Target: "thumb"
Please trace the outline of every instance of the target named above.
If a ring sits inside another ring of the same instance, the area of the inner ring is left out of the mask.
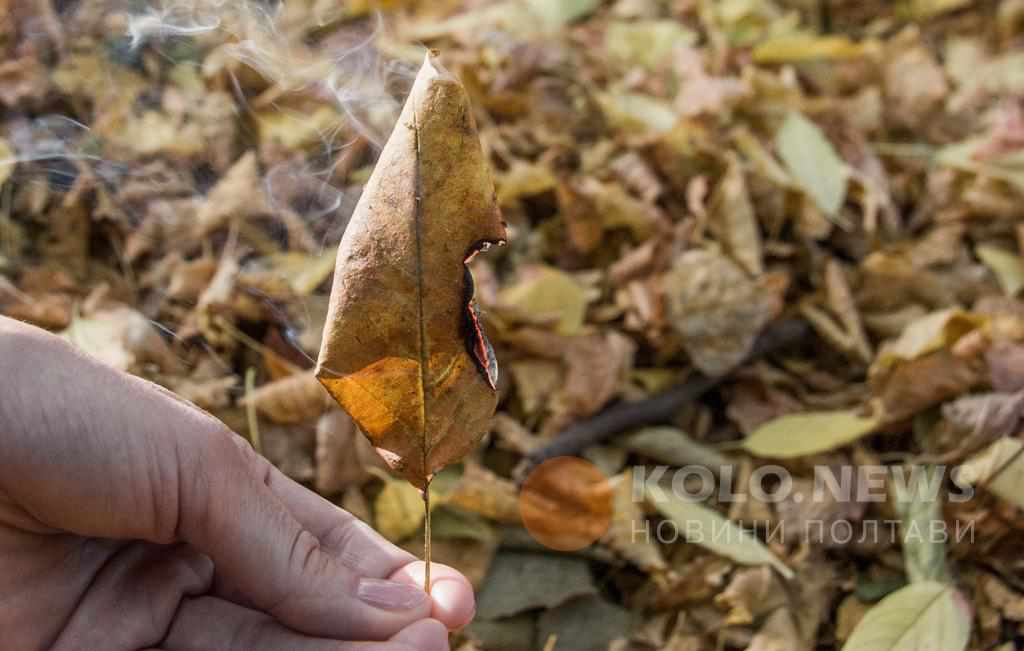
[[[218,420],[152,383],[124,374],[78,352],[62,340],[40,330],[0,317],[0,358],[4,373],[20,380],[3,384],[0,400],[0,490],[45,527],[91,537],[147,540],[158,543],[187,542],[214,561],[216,571],[252,605],[302,633],[338,639],[387,639],[411,623],[431,615],[431,600],[418,586],[380,579],[396,567],[378,558],[347,558],[338,543],[357,527],[355,519],[337,508],[337,524],[318,524],[316,536],[292,512],[305,499],[321,499],[293,484],[287,502],[273,490],[283,484],[281,474]],[[332,538],[326,547],[318,535]],[[379,553],[371,547],[363,556]]]

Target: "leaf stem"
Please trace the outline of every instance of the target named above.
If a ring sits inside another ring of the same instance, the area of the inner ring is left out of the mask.
[[[424,551],[425,570],[424,587],[425,592],[430,593],[431,549],[431,518],[429,480],[423,490],[423,496],[425,512]]]

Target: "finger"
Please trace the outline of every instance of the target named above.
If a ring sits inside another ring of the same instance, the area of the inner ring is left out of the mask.
[[[411,554],[388,541],[366,524],[322,497],[306,489],[273,467],[267,479],[267,486],[279,497],[293,515],[320,540],[324,550],[363,576],[391,579],[415,586],[423,586],[425,566]],[[469,623],[475,614],[475,598],[471,584],[459,571],[444,565],[432,564],[431,595],[433,602],[430,616],[442,622],[451,630],[460,629]],[[237,601],[234,591],[225,591],[221,593]]]
[[[433,604],[430,616],[442,622],[451,630],[456,630],[468,625],[475,615],[475,598],[472,586],[465,576],[453,568],[442,564],[432,563],[430,592]],[[401,568],[389,577],[391,580],[408,583],[412,585],[423,585],[425,577],[425,564],[419,560]]]
[[[207,651],[214,649],[221,651],[279,651],[284,648],[293,651],[448,651],[447,633],[443,625],[433,620],[422,620],[407,627],[385,642],[371,643],[347,642],[303,635],[283,626],[267,615],[214,597],[204,597],[183,602],[166,638],[161,644],[162,651]]]
[[[295,519],[280,499],[267,488],[275,469],[241,440],[216,437],[192,463],[202,469],[182,491],[180,530],[182,537],[212,556],[218,569],[257,609],[269,613],[290,627],[311,635],[340,639],[386,639],[409,624],[430,615],[431,601],[419,586],[361,575],[332,556],[317,536]],[[336,516],[344,523],[354,523],[353,517],[338,510]]]
[[[273,467],[267,479],[267,485],[280,499],[301,524],[317,536],[324,548],[341,562],[364,576],[385,578],[400,568],[416,560],[414,556],[385,539],[368,525],[317,494],[308,490]]]
[[[75,351],[62,340],[37,329],[18,326],[12,341],[10,324],[0,321],[0,340],[5,370],[25,379],[0,393],[0,421],[18,436],[0,438],[0,455],[11,472],[0,476],[0,487],[46,524],[91,537],[134,538],[163,543],[185,540],[214,560],[217,569],[257,608],[274,616],[288,626],[308,634],[341,639],[386,639],[412,622],[430,615],[431,603],[422,589],[373,577],[366,579],[326,552],[319,538],[301,524],[267,485],[276,482],[274,468],[216,419],[151,383],[123,374]],[[334,515],[345,522],[339,510]]]
[[[164,636],[183,597],[200,594],[207,590],[212,580],[213,565],[210,559],[184,545],[169,547],[140,542],[127,545],[111,557],[84,594],[52,647],[53,651],[76,651],[82,649],[134,650],[158,643]]]

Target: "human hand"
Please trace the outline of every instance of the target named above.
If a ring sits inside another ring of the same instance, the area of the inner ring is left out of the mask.
[[[388,542],[362,522],[281,474],[220,422],[155,385],[104,366],[43,331],[0,316],[0,628],[3,648],[22,650],[134,651],[157,648],[167,651],[310,651],[448,649],[447,630],[465,626],[474,614],[474,595],[466,578],[447,566],[433,565],[430,597],[422,589],[424,564]],[[346,641],[376,641],[364,646]]]

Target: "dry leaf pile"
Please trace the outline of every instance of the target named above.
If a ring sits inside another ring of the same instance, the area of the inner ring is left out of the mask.
[[[441,459],[388,465],[319,383],[314,367],[327,324],[332,368],[348,374],[377,360],[372,343],[418,350],[419,318],[465,305],[463,262],[481,241],[502,239],[492,200],[508,225],[508,245],[471,260],[473,296],[498,360],[497,411],[481,446],[431,481],[434,559],[460,567],[478,586],[478,619],[457,639],[464,651],[554,648],[561,650],[1012,649],[1024,640],[1024,441],[1024,2],[1002,1],[600,0],[297,2],[278,7],[214,2],[116,6],[105,0],[10,2],[0,4],[0,312],[59,333],[109,364],[158,382],[224,420],[282,468],[418,554],[424,513],[416,482],[467,451],[468,433]],[[354,210],[393,130],[427,44],[466,88],[474,116],[439,111],[437,119],[478,126],[485,165],[396,170],[390,204]],[[606,473],[613,489],[611,527],[598,543],[576,554],[545,550],[521,528],[517,482],[558,441]],[[472,431],[495,401],[456,324],[439,317],[430,327],[448,358],[435,362],[478,396],[436,418]],[[433,192],[447,197],[423,213],[446,274],[429,274],[418,306],[399,256],[403,224],[380,216],[405,215]],[[655,481],[634,492],[636,474],[658,465],[702,467],[745,499],[684,501]],[[854,485],[883,492],[879,501],[815,500],[815,467],[849,468]],[[767,465],[781,466],[793,479],[783,499],[747,489]],[[728,533],[717,540],[637,539],[636,530],[671,531],[672,524]],[[327,317],[337,254],[347,262],[345,318]],[[807,329],[797,342],[765,346],[778,324],[797,322]],[[378,446],[402,425],[360,418]],[[453,230],[461,210],[476,213],[479,233]],[[489,166],[497,189],[493,198],[469,172]],[[393,275],[363,274],[353,260],[391,267]],[[949,541],[913,533],[944,522]],[[335,253],[351,217],[353,243]],[[351,387],[335,389],[343,404],[355,404]],[[809,522],[824,527],[819,538],[801,535]]]

